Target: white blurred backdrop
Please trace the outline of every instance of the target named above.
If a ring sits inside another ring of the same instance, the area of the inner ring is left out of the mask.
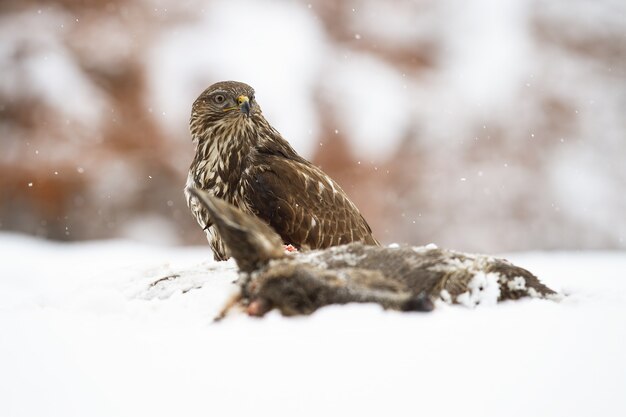
[[[301,154],[324,168],[352,196],[382,242],[433,243],[462,250],[496,252],[518,250],[626,248],[626,2],[614,0],[558,0],[547,3],[534,0],[427,0],[207,1],[4,1],[0,7],[0,229],[65,240],[124,237],[165,244],[203,243],[204,237],[186,210],[182,192],[193,149],[187,128],[191,103],[209,84],[230,78],[253,85],[266,117]]]

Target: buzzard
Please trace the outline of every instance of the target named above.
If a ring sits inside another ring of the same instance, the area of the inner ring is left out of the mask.
[[[240,82],[224,81],[212,85],[203,92],[193,104],[190,122],[190,131],[196,150],[189,172],[185,192],[188,205],[197,221],[206,232],[216,260],[228,259],[229,254],[209,212],[193,196],[189,191],[193,186],[234,205],[244,212],[255,215],[273,228],[285,244],[293,245],[297,249],[305,248],[316,249],[358,241],[371,245],[378,245],[370,227],[357,208],[335,181],[314,165],[300,156],[281,135],[264,117],[251,86]]]
[[[469,306],[525,297],[558,299],[559,295],[543,284],[531,273],[504,260],[483,255],[471,255],[433,247],[383,247],[351,243],[321,250],[291,254],[282,251],[282,239],[269,227],[258,219],[203,191],[191,187],[189,191],[209,213],[226,246],[230,248],[239,268],[243,273],[239,282],[239,292],[227,305],[218,318],[223,317],[233,305],[241,305],[251,315],[261,316],[275,308],[285,315],[309,314],[324,305],[357,302],[375,302],[387,309],[406,311],[431,311],[435,300]]]

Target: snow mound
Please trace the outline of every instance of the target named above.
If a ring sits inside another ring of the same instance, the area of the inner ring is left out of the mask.
[[[497,304],[500,293],[499,283],[500,275],[496,273],[485,273],[481,271],[475,274],[468,284],[469,291],[468,291],[457,296],[456,301],[459,303],[468,307],[474,307],[478,305],[493,305]]]
[[[236,313],[218,324],[211,321],[234,291],[238,273],[234,262],[215,263],[208,247],[192,248],[151,247],[127,241],[56,244],[9,234],[0,234],[0,416],[160,416],[253,415],[257,416],[398,415],[413,411],[429,415],[502,416],[550,415],[585,416],[626,416],[626,359],[623,353],[626,349],[626,255],[622,253],[533,253],[508,255],[507,259],[536,273],[549,286],[568,295],[560,304],[528,299],[484,307],[495,299],[496,275],[476,273],[466,300],[481,305],[474,309],[444,305],[429,314],[409,314],[383,310],[377,305],[327,306],[309,317],[286,318],[273,311],[261,320]],[[482,294],[473,293],[482,285]]]

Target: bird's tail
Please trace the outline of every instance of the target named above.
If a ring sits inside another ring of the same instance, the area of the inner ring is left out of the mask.
[[[272,228],[254,216],[245,213],[236,207],[197,188],[189,188],[189,192],[206,208],[219,234],[229,251],[231,256],[236,260],[240,270],[247,272],[251,272],[266,264],[272,259],[277,259],[285,256],[282,239]]]

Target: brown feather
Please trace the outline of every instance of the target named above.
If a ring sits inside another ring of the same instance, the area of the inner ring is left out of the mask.
[[[284,254],[281,238],[266,224],[251,216],[246,214],[223,200],[210,196],[207,192],[190,187],[189,191],[203,206],[207,210],[220,232],[220,235],[227,246],[228,253],[234,257],[240,270],[244,272],[251,272],[267,264],[270,260],[283,258]]]
[[[240,294],[227,305],[220,318],[233,306],[242,305],[253,315],[262,315],[275,307],[285,315],[308,314],[325,305],[355,302],[375,302],[387,309],[406,311],[431,311],[434,307],[433,301],[440,298],[449,303],[457,303],[474,306],[484,300],[489,302],[526,297],[553,298],[557,294],[542,283],[531,273],[504,260],[482,255],[472,255],[432,247],[407,247],[389,248],[353,243],[322,250],[286,255],[282,248],[281,239],[274,231],[258,218],[245,213],[233,206],[204,192],[191,189],[191,193],[209,210],[220,233],[240,268],[244,273],[240,282]]]
[[[311,164],[287,160],[279,157],[260,155],[255,169],[251,171],[248,183],[251,188],[247,194],[247,198],[254,213],[273,227],[281,236],[285,242],[291,243],[298,248],[305,247],[316,249],[357,241],[373,245],[377,244],[367,223],[340,187],[331,179]]]

